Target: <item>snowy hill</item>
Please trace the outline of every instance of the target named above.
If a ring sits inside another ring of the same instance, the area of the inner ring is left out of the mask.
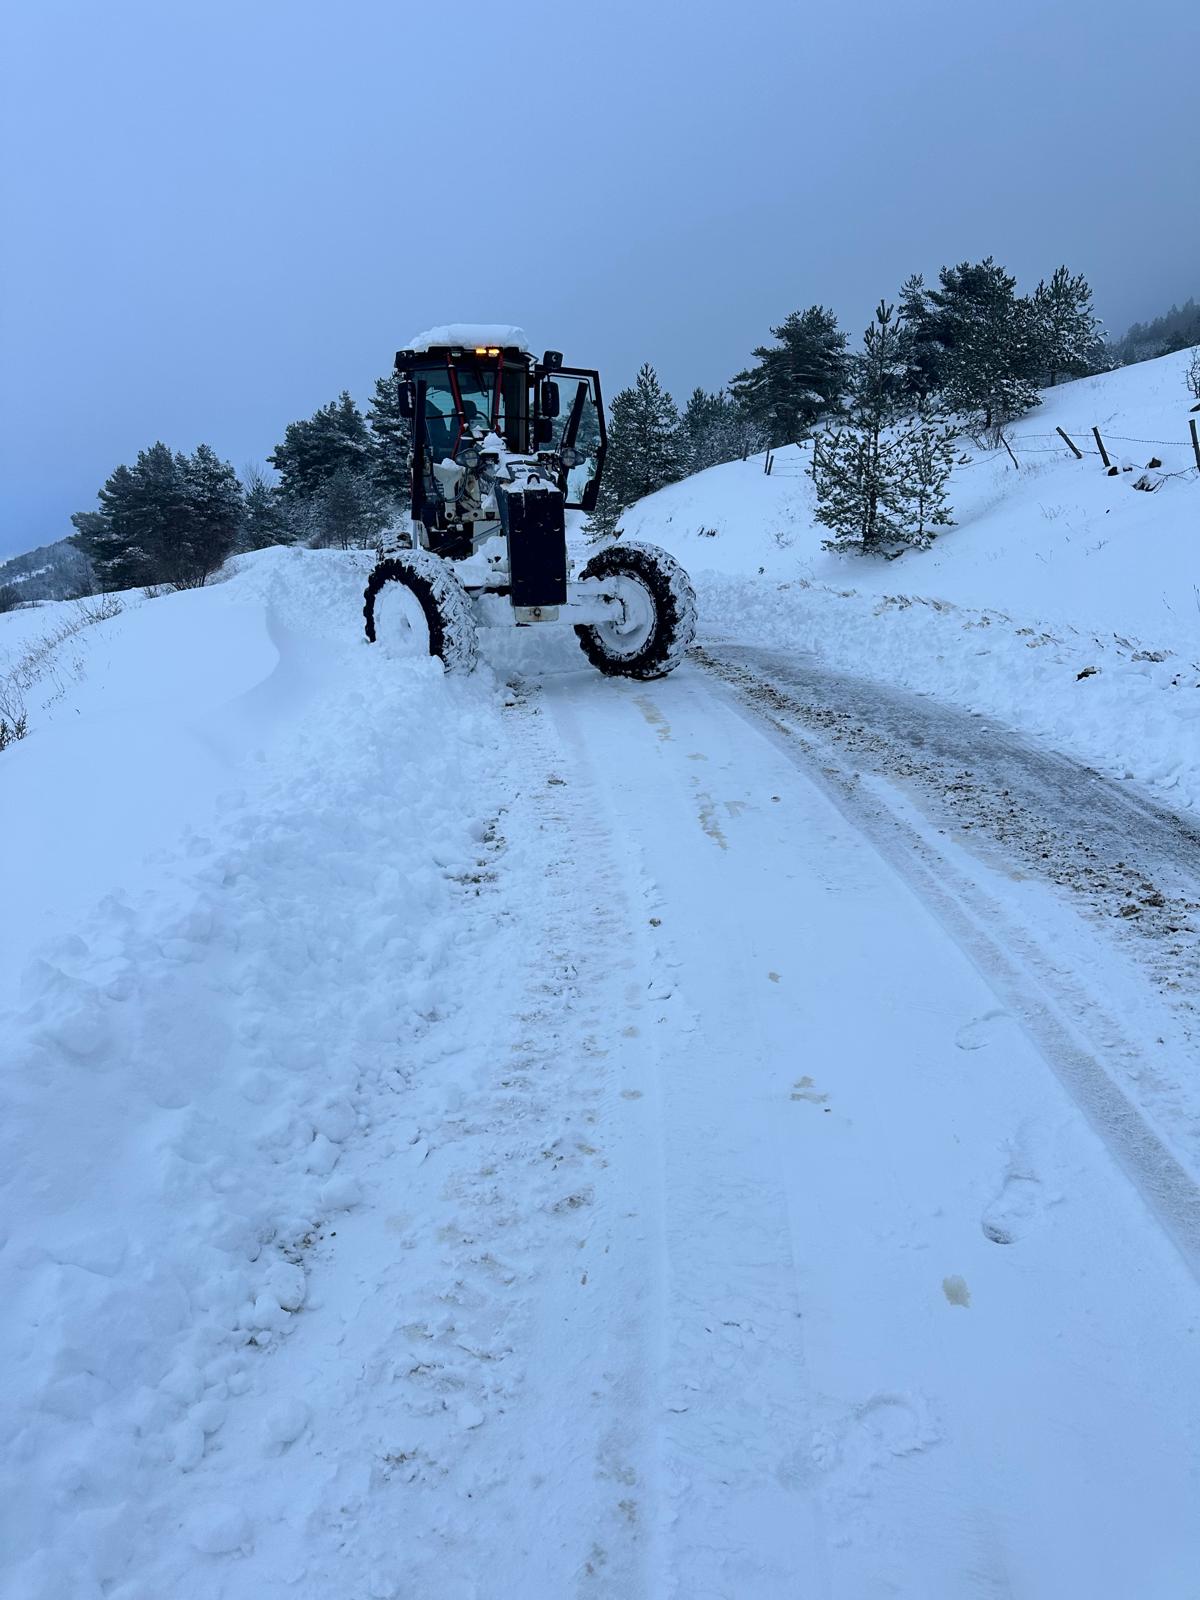
[[[0,561],[0,591],[11,590],[16,600],[21,604],[59,600],[70,595],[88,592],[92,582],[91,566],[87,558],[66,540],[61,541]]]
[[[953,474],[949,495],[956,520],[929,552],[908,552],[896,561],[868,561],[823,550],[806,446],[776,451],[771,477],[764,474],[764,457],[712,468],[641,501],[622,520],[626,536],[658,541],[678,555],[700,581],[705,625],[715,632],[815,650],[832,663],[937,692],[1049,737],[1104,769],[1174,791],[1173,802],[1200,805],[1200,483],[1188,429],[1187,351],[1048,390],[1042,405],[1011,430],[1019,471],[1004,451],[978,452]],[[1114,462],[1135,469],[1107,477],[1090,429],[1097,425]],[[1155,456],[1163,465],[1153,494],[1131,488]],[[1079,462],[1053,430],[1061,426],[1086,453]]]

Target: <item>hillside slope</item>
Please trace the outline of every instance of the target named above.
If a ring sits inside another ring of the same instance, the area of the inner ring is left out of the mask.
[[[623,518],[626,536],[660,542],[682,559],[700,584],[704,625],[711,633],[815,651],[832,664],[954,699],[1045,737],[1105,770],[1171,792],[1172,804],[1200,805],[1200,480],[1188,432],[1187,352],[1049,390],[1041,407],[1012,429],[1019,470],[1004,452],[970,452],[971,463],[955,470],[950,493],[956,521],[928,552],[908,552],[895,561],[867,560],[823,550],[805,446],[778,450],[769,478],[762,457],[711,469],[644,499]],[[1098,425],[1112,457],[1139,470],[1106,476],[1089,429]],[[1153,455],[1163,462],[1161,486],[1151,494],[1131,488]],[[1088,454],[1078,462],[1053,430],[1061,425]]]

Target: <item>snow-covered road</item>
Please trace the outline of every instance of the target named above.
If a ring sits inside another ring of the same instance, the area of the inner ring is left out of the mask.
[[[1200,1325],[1190,1016],[1147,961],[1030,868],[1025,817],[1044,778],[985,740],[962,802],[934,796],[920,762],[962,769],[965,732],[925,700],[925,731],[861,691],[851,731],[817,715],[816,672],[781,658],[698,659],[659,684],[613,683],[548,644],[537,668],[457,683],[353,644],[345,627],[361,578],[329,553],[283,552],[209,604],[266,608],[238,694],[176,728],[235,789],[187,811],[188,828],[139,872],[86,915],[39,901],[38,948],[4,1025],[7,1242],[0,1251],[6,1321],[4,1600],[359,1600],[640,1600],[947,1600],[1182,1599],[1200,1571],[1200,1424],[1195,1376]],[[1169,900],[1178,880],[1150,871],[1151,821],[1127,856]],[[29,740],[19,776],[31,793],[55,747]],[[112,625],[104,649],[132,648],[157,614]],[[936,807],[958,804],[980,825],[963,836]]]
[[[1196,1561],[1196,1410],[1185,1402],[1198,1303],[1194,1282],[1060,1082],[1051,1028],[1041,1051],[1020,1025],[1047,1021],[1034,977],[994,967],[979,942],[958,939],[944,900],[925,905],[795,759],[691,673],[645,690],[563,680],[545,695],[574,759],[570,779],[590,783],[616,837],[650,877],[658,946],[677,983],[656,1024],[663,1262],[655,1595],[1173,1595]],[[1178,1174],[1182,1206],[1195,1195]]]

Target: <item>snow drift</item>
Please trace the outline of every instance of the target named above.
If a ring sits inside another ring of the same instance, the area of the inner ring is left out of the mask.
[[[88,631],[86,671],[39,713],[35,735],[3,754],[0,829],[5,848],[4,971],[11,981],[0,1018],[0,1185],[4,1226],[1,1360],[6,1376],[0,1443],[11,1476],[0,1513],[12,1600],[110,1594],[155,1492],[197,1463],[246,1379],[248,1358],[279,1340],[306,1299],[305,1251],[359,1196],[338,1171],[341,1150],[361,1133],[363,1083],[379,1073],[384,1040],[392,1047],[440,1005],[439,974],[462,889],[497,806],[494,713],[488,682],[450,684],[435,661],[396,662],[360,642],[362,562],[337,553],[293,550],[259,553],[228,584],[142,603]],[[236,1506],[201,1507],[189,1536],[199,1552],[236,1549],[244,1521]],[[384,960],[393,979],[386,989],[369,980]]]

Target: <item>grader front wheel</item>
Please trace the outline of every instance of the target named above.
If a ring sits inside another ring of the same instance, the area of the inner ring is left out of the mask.
[[[575,627],[584,654],[601,673],[645,680],[664,676],[678,667],[695,636],[697,616],[695,595],[686,572],[669,553],[655,546],[616,542],[595,555],[580,574],[581,579],[603,579],[606,590],[623,601],[624,618]]]

